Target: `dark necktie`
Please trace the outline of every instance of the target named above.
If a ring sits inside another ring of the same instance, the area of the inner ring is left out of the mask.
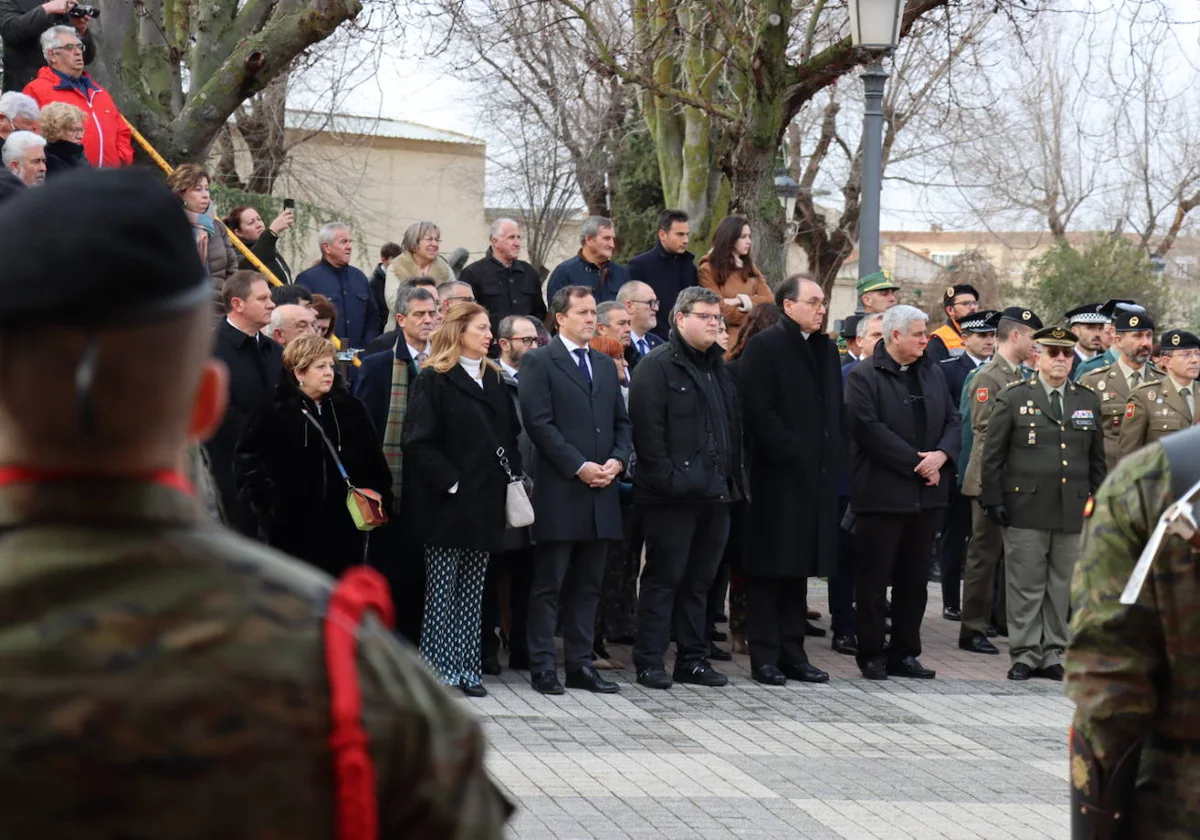
[[[1050,399],[1052,412],[1054,416],[1053,419],[1058,422],[1061,422],[1062,418],[1062,407],[1060,394],[1057,390],[1051,391]]]
[[[637,342],[640,355],[644,356],[649,353],[649,348],[646,339],[642,338]]]
[[[573,351],[578,358],[578,365],[583,375],[589,386],[592,384],[592,376],[586,361],[587,353],[586,349],[581,348]]]

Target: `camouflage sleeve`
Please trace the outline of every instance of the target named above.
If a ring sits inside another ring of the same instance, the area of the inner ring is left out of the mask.
[[[1118,599],[1161,512],[1170,504],[1168,479],[1162,447],[1153,446],[1123,460],[1096,493],[1093,511],[1085,526],[1072,584],[1072,615],[1066,667],[1066,692],[1076,705],[1074,726],[1093,748],[1101,764],[1118,759],[1143,732],[1158,706],[1156,675],[1164,665],[1164,649],[1154,577],[1149,576],[1136,606],[1124,607]]]
[[[511,808],[484,769],[485,740],[481,727],[433,678],[415,654],[372,620],[365,625],[360,641],[360,675],[363,697],[363,714],[378,775],[380,840],[398,840],[402,838],[503,838],[504,825]]]
[[[1150,414],[1145,393],[1140,388],[1134,390],[1128,398],[1118,437],[1118,449],[1119,457],[1124,457],[1131,454],[1141,448],[1146,440]]]

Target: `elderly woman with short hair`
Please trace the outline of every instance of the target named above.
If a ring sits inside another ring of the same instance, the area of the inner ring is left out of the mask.
[[[413,277],[431,277],[438,285],[455,280],[455,276],[448,262],[440,256],[441,233],[439,227],[432,221],[418,221],[407,228],[400,243],[401,253],[388,266],[385,273],[384,294],[388,309],[387,325],[394,325],[396,321],[396,297],[401,284]]]
[[[221,292],[224,282],[238,270],[238,256],[223,222],[216,218],[209,189],[210,179],[205,167],[192,163],[185,163],[176,168],[167,179],[167,185],[180,200],[192,225],[200,257],[207,267],[213,287],[218,314],[223,316],[224,310]]]
[[[68,103],[60,102],[51,102],[41,109],[38,121],[40,132],[46,141],[45,152],[48,178],[68,172],[74,169],[90,167],[82,143],[85,127],[85,114],[81,109]]]
[[[351,565],[363,562],[366,543],[366,532],[358,531],[347,506],[347,488],[330,448],[335,450],[354,486],[377,491],[390,506],[391,474],[364,405],[334,381],[334,345],[318,335],[304,335],[294,338],[283,351],[283,375],[274,395],[250,420],[238,443],[235,468],[238,491],[254,510],[270,545],[336,576]]]

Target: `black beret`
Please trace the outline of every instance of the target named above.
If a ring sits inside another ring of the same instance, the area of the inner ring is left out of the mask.
[[[1200,349],[1200,338],[1191,332],[1175,329],[1166,332],[1162,335],[1160,345],[1162,351],[1167,352],[1174,350],[1187,349]]]
[[[212,302],[211,286],[196,246],[193,231],[179,200],[150,172],[132,169],[88,169],[53,178],[43,186],[30,188],[0,205],[0,253],[7,255],[0,277],[0,328],[64,325],[95,328],[120,327],[177,313]]]
[[[1054,346],[1063,346],[1070,347],[1075,345],[1078,341],[1078,337],[1072,332],[1060,326],[1052,325],[1034,333],[1033,338],[1037,343]]]
[[[949,306],[957,296],[965,294],[971,294],[977,302],[980,298],[979,292],[972,285],[966,284],[957,284],[946,287],[943,296],[943,301],[945,306]]]
[[[1108,324],[1111,320],[1111,314],[1102,311],[1102,304],[1092,303],[1077,307],[1065,313],[1065,320],[1068,325],[1077,323],[1100,324]]]
[[[1153,331],[1155,327],[1154,322],[1141,306],[1132,309],[1118,308],[1113,317],[1114,331],[1119,332],[1127,332],[1145,330]]]
[[[1030,327],[1038,331],[1044,326],[1039,317],[1030,310],[1020,307],[1008,307],[1000,313],[1001,318],[1009,319]]]
[[[980,310],[962,319],[959,325],[964,332],[986,333],[996,331],[1001,314],[998,310]]]
[[[857,327],[864,315],[854,314],[843,319],[840,331],[840,337],[848,339],[855,338],[857,334]]]

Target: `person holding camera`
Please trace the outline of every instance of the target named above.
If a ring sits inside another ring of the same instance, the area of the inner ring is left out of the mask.
[[[87,116],[82,142],[88,162],[94,167],[114,167],[131,165],[133,154],[130,128],[109,93],[100,87],[84,69],[86,48],[82,39],[71,26],[53,26],[41,33],[39,42],[48,66],[41,68],[33,80],[26,85],[23,92],[34,99],[41,109],[51,102],[64,102],[80,108]]]
[[[31,0],[0,0],[0,36],[3,40],[3,91],[21,91],[47,63],[38,39],[49,27],[71,25],[83,45],[82,64],[90,64],[95,56],[95,47],[88,29],[90,21],[101,14],[97,7],[79,4],[74,0],[52,0],[42,3]]]

